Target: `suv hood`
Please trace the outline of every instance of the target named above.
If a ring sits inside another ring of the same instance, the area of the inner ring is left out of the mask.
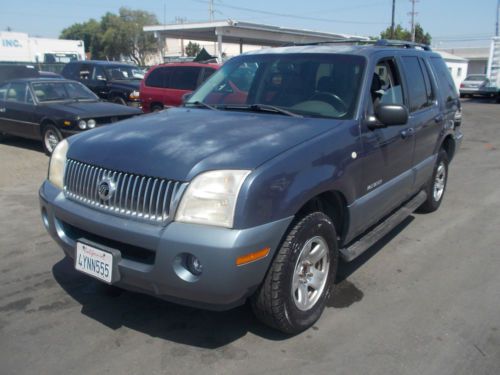
[[[189,181],[195,176],[203,171],[219,169],[254,169],[266,161],[294,146],[331,129],[341,120],[326,119],[294,118],[280,115],[242,112],[214,111],[207,109],[196,109],[178,108],[154,114],[146,115],[126,120],[114,125],[99,128],[71,137],[68,158],[114,170],[181,181]]]

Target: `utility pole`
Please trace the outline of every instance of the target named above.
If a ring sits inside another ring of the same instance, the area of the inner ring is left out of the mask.
[[[209,8],[209,19],[210,21],[214,21],[214,15],[215,11],[214,6],[214,2],[213,0],[209,0],[208,2]]]
[[[410,0],[410,1],[412,4],[412,11],[408,13],[411,17],[411,41],[414,42],[415,42],[415,17],[418,13],[415,10],[415,6],[418,1],[419,0]]]
[[[496,27],[495,36],[498,37],[499,35],[499,22],[500,4],[500,0],[498,0],[497,4],[496,15]]]
[[[187,20],[186,17],[175,17],[175,23],[178,24],[184,24],[186,21]],[[184,57],[185,55],[185,51],[184,40],[185,39],[181,38],[181,56]]]
[[[390,38],[393,39],[394,39],[395,27],[395,0],[392,0],[392,14],[391,25],[391,29]]]

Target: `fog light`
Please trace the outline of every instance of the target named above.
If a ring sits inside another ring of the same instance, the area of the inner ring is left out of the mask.
[[[186,267],[193,275],[198,276],[202,273],[203,269],[203,267],[199,259],[195,256],[191,254],[190,253],[187,257],[186,262]]]
[[[96,121],[93,119],[91,119],[87,121],[87,127],[90,129],[95,128],[96,124]]]
[[[78,123],[78,127],[83,130],[87,128],[87,124],[85,120],[80,120]]]

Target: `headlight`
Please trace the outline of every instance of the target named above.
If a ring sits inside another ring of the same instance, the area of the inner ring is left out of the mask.
[[[87,122],[87,127],[90,129],[95,128],[96,124],[96,121],[93,119],[89,119]]]
[[[68,149],[68,144],[67,140],[63,140],[58,143],[52,154],[50,159],[49,166],[48,180],[56,186],[63,190],[64,169],[66,161],[66,157]]]
[[[199,175],[193,179],[183,196],[176,214],[176,221],[220,226],[230,228],[233,226],[234,214],[237,198],[241,187],[250,170],[221,170],[206,172]]]
[[[78,123],[78,127],[83,130],[87,128],[87,124],[85,120],[80,120]]]
[[[135,91],[133,91],[129,94],[129,98],[132,99],[138,99],[140,95],[139,91],[133,90]]]

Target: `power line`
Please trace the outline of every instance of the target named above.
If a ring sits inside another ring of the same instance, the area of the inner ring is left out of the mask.
[[[322,22],[327,22],[332,23],[332,22],[348,24],[369,24],[386,25],[386,22],[374,22],[352,21],[320,18],[307,16],[302,16],[291,14],[273,12],[261,10],[258,10],[242,7],[225,4],[220,4],[217,6],[221,7],[237,10],[253,13],[269,15],[279,17],[306,20]],[[201,0],[191,0],[199,3],[205,3],[205,1]]]

